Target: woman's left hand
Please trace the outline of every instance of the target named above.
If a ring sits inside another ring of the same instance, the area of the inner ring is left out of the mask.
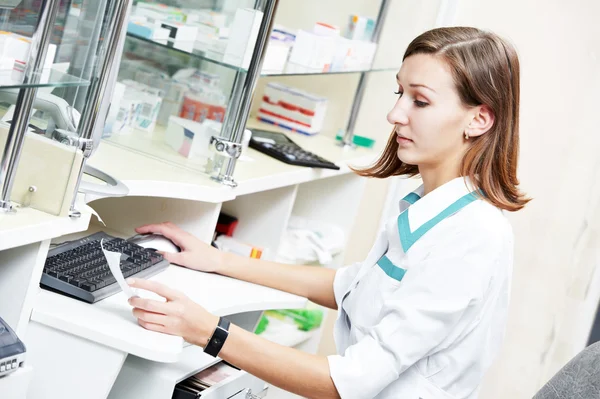
[[[218,323],[219,318],[191,300],[185,295],[162,284],[152,281],[141,279],[128,279],[127,283],[132,287],[153,292],[166,299],[166,302],[137,297],[130,298],[129,303],[134,307],[133,313],[141,326],[150,330],[183,337],[188,343],[204,347],[212,335]]]

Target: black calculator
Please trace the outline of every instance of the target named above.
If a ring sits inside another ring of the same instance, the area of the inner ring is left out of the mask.
[[[249,144],[250,147],[285,163],[293,165],[317,168],[321,168],[339,170],[340,167],[331,162],[324,159],[315,154],[305,150],[282,133],[259,130],[252,130],[252,137]]]

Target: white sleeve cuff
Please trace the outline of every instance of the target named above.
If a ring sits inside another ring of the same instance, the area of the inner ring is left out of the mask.
[[[367,337],[347,349],[344,356],[334,355],[328,357],[330,375],[341,398],[346,399],[356,399],[373,398],[399,376],[393,365],[393,356],[387,352],[371,337]]]

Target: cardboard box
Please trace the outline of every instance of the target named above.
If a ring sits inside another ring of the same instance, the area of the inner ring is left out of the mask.
[[[322,36],[315,33],[304,30],[299,30],[296,36],[296,39],[291,52],[289,62],[295,64],[304,66],[312,70],[322,72],[329,72],[335,51],[335,46],[336,38],[333,36]]]
[[[158,21],[155,21],[155,26],[165,29],[169,32],[168,37],[170,43],[172,43],[174,48],[191,53],[194,50],[195,42],[197,38],[199,30],[197,26],[189,25],[177,22],[165,20]]]
[[[281,72],[284,70],[289,57],[290,52],[296,38],[295,33],[288,31],[284,28],[275,26],[272,31],[265,54],[262,67],[262,71],[268,73],[276,73]]]
[[[4,31],[0,31],[0,70],[12,70],[11,79],[20,82],[23,80],[28,61],[31,44],[31,39],[23,36]],[[41,77],[42,82],[48,81],[54,61],[56,56],[57,46],[53,44],[49,44],[47,53]]]
[[[121,82],[127,86],[125,98],[128,106],[132,111],[130,117],[128,118],[130,126],[136,129],[150,133],[154,131],[162,103],[162,98],[160,90],[135,81],[127,80]]]
[[[195,122],[190,120],[174,116],[170,116],[168,126],[165,135],[165,142],[172,148],[181,155],[187,158],[204,158],[208,160],[211,155],[209,148],[209,142],[211,137],[219,134],[223,124],[210,120],[206,120],[202,123]]]
[[[228,64],[246,69],[248,68],[253,54],[263,15],[261,11],[248,8],[241,8],[236,10],[234,20],[231,26],[230,35],[226,47],[223,61]]]
[[[327,109],[328,102],[327,98],[311,94],[295,88],[277,83],[271,82],[266,87],[264,93],[262,102],[258,112],[258,116],[260,120],[294,131],[308,135],[313,135],[319,133],[322,129]]]
[[[168,42],[170,32],[169,30],[156,25],[155,23],[149,22],[131,22],[131,20],[128,24],[128,32],[137,36],[150,40],[154,41],[160,44],[166,45]]]
[[[375,19],[368,17],[357,15],[350,15],[349,18],[348,24],[344,33],[345,37],[351,40],[371,41],[372,39],[376,23]]]

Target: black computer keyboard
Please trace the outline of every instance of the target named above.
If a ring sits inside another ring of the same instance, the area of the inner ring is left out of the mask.
[[[122,239],[113,237],[103,232],[99,232],[81,239],[62,244],[50,250],[47,257],[41,281],[41,286],[66,295],[91,303],[96,302],[121,291],[112,274],[100,245],[101,240],[104,239],[103,244],[105,250],[123,253],[120,266],[125,278],[135,275],[135,277],[146,278],[154,275],[168,267],[169,263],[161,255],[150,249],[146,249]]]

